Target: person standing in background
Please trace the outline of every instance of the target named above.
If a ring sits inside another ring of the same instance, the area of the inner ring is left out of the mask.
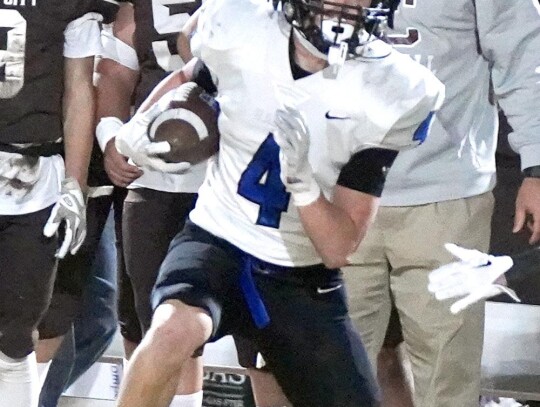
[[[482,352],[484,308],[481,302],[454,316],[426,290],[428,272],[452,259],[444,249],[444,243],[451,242],[483,251],[488,250],[493,202],[492,190],[495,184],[495,152],[497,136],[497,101],[505,112],[513,129],[509,136],[510,144],[521,156],[522,181],[516,202],[515,232],[525,227],[531,231],[530,244],[538,241],[540,234],[540,181],[537,170],[540,164],[540,69],[540,26],[539,7],[536,0],[463,0],[451,1],[402,0],[395,16],[395,28],[388,33],[388,39],[398,49],[429,68],[446,86],[447,98],[434,120],[429,139],[419,148],[400,154],[389,174],[375,223],[351,260],[353,265],[345,270],[345,280],[348,284],[351,315],[363,336],[371,361],[375,364],[385,336],[392,300],[396,307],[412,369],[414,381],[414,403],[416,407],[477,407],[480,388],[480,361]]]
[[[136,110],[157,84],[171,71],[183,67],[184,61],[176,54],[176,41],[178,33],[190,16],[200,5],[200,1],[177,1],[166,4],[156,1],[133,0],[129,3],[123,4],[110,30],[103,33],[104,52],[97,68],[98,75],[97,139],[104,154],[105,168],[112,182],[118,187],[127,187],[128,191],[123,207],[120,235],[126,272],[119,275],[119,312],[120,332],[123,336],[126,355],[128,360],[150,326],[152,311],[150,303],[150,296],[159,268],[171,240],[182,227],[189,212],[192,208],[206,169],[206,162],[198,164],[182,174],[165,173],[156,169],[138,167],[118,152],[115,146],[115,137],[122,124],[129,119],[132,103]],[[200,407],[202,400],[202,361],[198,358],[192,360],[192,368],[180,379],[177,394],[170,405],[176,407]]]

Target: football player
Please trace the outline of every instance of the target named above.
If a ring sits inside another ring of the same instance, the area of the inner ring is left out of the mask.
[[[0,8],[0,286],[0,406],[36,406],[39,393],[34,345],[37,325],[48,306],[52,289],[57,259],[77,252],[85,237],[85,195],[94,124],[94,96],[92,82],[94,55],[100,51],[99,31],[100,13],[108,13],[110,2],[102,0],[78,0],[52,3],[39,0],[2,2]],[[62,223],[65,230],[59,249],[57,231]]]
[[[133,0],[130,4],[123,4],[111,29],[103,33],[104,53],[98,67],[98,123],[96,134],[104,155],[105,168],[114,185],[129,188],[122,215],[121,236],[126,273],[120,273],[119,288],[119,311],[120,331],[124,339],[126,355],[128,359],[150,326],[152,311],[150,303],[150,294],[170,242],[182,227],[188,213],[192,209],[196,194],[206,172],[206,162],[199,163],[181,174],[166,172],[176,165],[163,163],[160,168],[143,167],[127,161],[115,148],[115,137],[123,122],[129,120],[131,104],[137,109],[152,90],[169,72],[182,67],[185,62],[176,54],[176,39],[179,31],[192,13],[200,6],[200,1],[175,1],[169,2]],[[202,361],[193,358],[191,370],[186,369],[171,406],[182,407],[199,407],[202,401]],[[210,80],[202,84],[210,93],[215,90]]]
[[[282,1],[275,10],[270,3],[258,0],[211,0],[204,4],[196,26],[200,45],[198,53],[216,79],[221,113],[219,117],[220,147],[216,160],[211,161],[195,207],[183,231],[173,239],[153,292],[154,315],[151,328],[135,352],[126,371],[119,398],[119,407],[166,406],[174,393],[174,378],[207,341],[232,333],[255,342],[269,368],[295,407],[378,406],[377,390],[363,346],[348,317],[343,284],[339,270],[362,239],[375,214],[386,173],[399,151],[419,145],[427,135],[432,115],[441,103],[444,86],[426,69],[371,35],[390,10],[365,8],[370,1],[305,2],[300,0]],[[185,72],[176,72],[163,82],[141,109],[151,111],[158,97],[185,80]]]

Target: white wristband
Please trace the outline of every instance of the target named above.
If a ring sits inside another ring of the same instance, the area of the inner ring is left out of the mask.
[[[307,190],[299,192],[292,192],[293,204],[298,207],[302,206],[306,206],[316,201],[319,197],[321,193],[321,190],[317,182],[312,178],[310,182],[309,187]]]
[[[96,128],[96,135],[97,141],[103,153],[106,146],[109,141],[115,137],[119,130],[123,126],[123,122],[117,117],[109,116],[111,117],[107,117],[101,118]]]

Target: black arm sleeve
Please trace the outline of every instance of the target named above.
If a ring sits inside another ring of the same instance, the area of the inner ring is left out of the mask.
[[[342,169],[338,178],[337,184],[341,186],[372,195],[377,197],[381,196],[387,173],[396,158],[398,151],[380,148],[369,148],[358,152],[352,156],[350,160]]]
[[[193,75],[192,80],[199,86],[203,88],[207,93],[211,95],[217,92],[217,89],[212,79],[210,71],[207,67],[201,60],[197,60],[196,64],[193,70]]]
[[[511,257],[515,264],[505,275],[509,287],[515,290],[523,303],[529,304],[540,305],[540,247],[539,247]]]

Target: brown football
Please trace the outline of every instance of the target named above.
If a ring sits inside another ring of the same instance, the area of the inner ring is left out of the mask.
[[[217,124],[218,111],[217,102],[194,82],[189,82],[182,85],[176,90],[174,98],[170,103],[168,109],[158,115],[150,125],[148,135],[152,141],[167,141],[171,146],[171,151],[160,156],[167,162],[188,162],[192,164],[196,164],[209,158],[218,151],[219,135]]]

